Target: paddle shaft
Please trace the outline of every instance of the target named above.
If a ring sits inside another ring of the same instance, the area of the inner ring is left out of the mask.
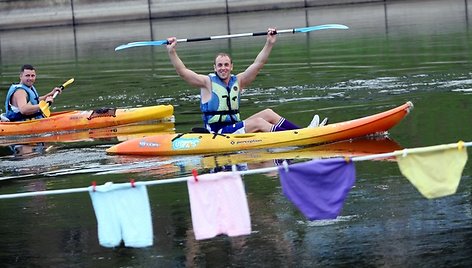
[[[221,35],[205,37],[180,39],[175,40],[178,42],[193,42],[214,40],[223,39],[237,38],[241,37],[262,36],[267,35],[267,31],[263,32],[234,34],[226,35]],[[326,25],[311,26],[309,27],[280,30],[276,31],[277,34],[292,33],[307,33],[313,31],[331,29],[348,29],[349,27],[339,24],[324,24]],[[116,47],[115,51],[134,47],[149,46],[156,46],[165,45],[169,44],[167,40],[157,40],[155,41],[143,41],[133,42]]]
[[[71,78],[60,86],[61,91],[68,85],[74,82],[74,78]],[[55,91],[55,92],[52,97],[54,99],[59,93],[59,91]],[[50,105],[49,106],[53,103],[50,101],[46,102]]]
[[[243,37],[260,36],[264,36],[268,34],[267,30],[266,32],[246,33],[237,34],[225,35],[221,35],[205,37],[196,38],[182,39],[177,39],[177,42],[191,42],[206,41],[222,39],[226,39]],[[276,31],[276,34],[291,33],[295,33],[295,29],[288,29],[286,30],[282,30]]]
[[[52,101],[49,101],[41,100],[38,105],[40,110],[44,116],[45,117],[49,117],[50,115],[50,108],[48,108],[52,105]],[[74,82],[74,78],[71,78],[60,86],[61,91],[68,85]],[[58,95],[59,91],[58,89],[57,91],[55,91],[52,97],[53,99]]]
[[[55,91],[55,92],[52,97],[53,99],[58,95],[59,91]],[[65,88],[62,86],[60,86],[60,89],[62,90]],[[50,102],[47,103],[52,104]]]

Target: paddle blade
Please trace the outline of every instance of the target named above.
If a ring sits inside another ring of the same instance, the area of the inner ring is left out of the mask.
[[[51,113],[50,111],[50,107],[51,103],[43,100],[41,100],[39,104],[39,107],[44,117],[49,117]],[[62,84],[60,87],[63,89],[74,82],[74,78],[71,78]],[[54,99],[60,91],[56,91],[53,96]]]
[[[160,40],[156,41],[146,41],[132,42],[127,44],[121,45],[115,48],[115,52],[116,51],[129,48],[147,46],[158,46],[162,45],[167,44],[167,40]]]
[[[349,27],[345,25],[339,24],[326,24],[322,25],[314,26],[309,27],[299,28],[294,29],[294,32],[297,33],[304,33],[318,30],[333,29],[349,29]]]
[[[43,100],[41,100],[39,104],[39,107],[41,111],[44,116],[45,117],[49,117],[51,113],[49,107],[50,106],[49,103]]]
[[[74,82],[74,78],[72,78],[66,81],[66,82],[62,84],[62,88],[64,88]]]

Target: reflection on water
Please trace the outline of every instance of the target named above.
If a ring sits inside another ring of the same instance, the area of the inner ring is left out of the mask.
[[[256,81],[243,95],[243,117],[269,106],[301,126],[308,124],[314,113],[329,117],[332,123],[376,113],[410,100],[416,107],[407,118],[389,132],[390,139],[382,141],[359,141],[288,151],[256,151],[225,155],[166,157],[127,157],[105,155],[105,149],[120,141],[114,138],[99,137],[88,131],[75,136],[19,138],[11,140],[1,137],[0,190],[1,194],[49,189],[61,189],[88,186],[93,182],[165,179],[190,175],[193,168],[201,173],[241,162],[247,168],[274,166],[277,159],[297,161],[340,154],[355,155],[469,140],[472,129],[470,118],[472,83],[469,22],[464,9],[464,1],[390,1],[385,3],[252,13],[153,21],[152,36],[148,22],[121,23],[0,32],[0,100],[11,82],[17,81],[17,68],[27,61],[38,67],[38,90],[43,91],[71,76],[75,77],[75,85],[56,98],[53,110],[84,109],[112,106],[131,107],[170,103],[175,106],[175,131],[182,132],[199,125],[198,91],[190,88],[179,79],[172,68],[163,47],[136,49],[115,53],[112,48],[122,43],[170,36],[193,37],[228,33],[256,32],[275,24],[279,29],[339,22],[350,26],[350,31],[322,31],[308,34],[280,36],[269,61]],[[95,216],[87,193],[1,200],[2,219],[0,223],[0,262],[6,266],[55,266],[106,267],[131,266],[147,267],[164,266],[272,266],[276,267],[377,266],[410,267],[415,266],[470,266],[471,218],[471,164],[467,163],[457,194],[434,200],[425,200],[400,173],[394,161],[367,161],[356,164],[357,181],[348,198],[340,217],[333,221],[308,222],[282,194],[277,174],[246,175],[244,179],[250,207],[253,233],[248,237],[229,238],[224,236],[197,242],[193,236],[186,185],[178,183],[148,187],[153,218],[155,246],[144,249],[106,249],[98,246]],[[186,64],[199,72],[211,72],[214,52],[222,50],[233,53],[236,73],[250,63],[263,45],[264,38],[253,38],[179,44],[179,52]],[[13,156],[8,146],[28,142],[54,146],[49,150],[19,158]],[[25,42],[12,42],[23,37]]]
[[[13,158],[17,159],[26,158],[38,155],[43,154],[50,150],[51,147],[46,147],[44,143],[34,143],[30,144],[20,144],[8,145],[7,147],[12,155]]]
[[[97,175],[116,174],[127,174],[140,173],[146,176],[183,176],[189,174],[194,169],[200,170],[201,173],[207,172],[228,171],[232,170],[232,165],[238,165],[238,170],[253,169],[280,165],[284,161],[293,162],[313,159],[335,157],[351,157],[385,153],[403,149],[396,141],[384,136],[364,138],[321,145],[296,148],[297,147],[246,151],[224,154],[164,157],[116,156],[103,156],[103,150],[107,145],[96,144],[88,148],[60,147],[60,145],[49,145],[44,143],[7,146],[18,151],[10,157],[3,157],[4,161],[0,165],[3,171],[3,180],[12,179],[30,174],[52,177],[80,174],[93,174]]]

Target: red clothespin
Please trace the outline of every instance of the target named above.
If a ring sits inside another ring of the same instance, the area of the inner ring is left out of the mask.
[[[96,190],[96,181],[92,181],[93,192],[97,191]]]
[[[198,173],[196,169],[192,169],[192,174],[194,178],[194,181],[197,182],[198,182],[198,176],[197,178]]]
[[[134,179],[130,179],[131,186],[134,188],[136,187],[135,184],[135,180]]]

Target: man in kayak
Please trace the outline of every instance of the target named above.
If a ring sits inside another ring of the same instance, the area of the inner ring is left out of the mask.
[[[38,103],[42,100],[53,103],[53,96],[56,91],[61,92],[61,88],[57,87],[47,94],[43,96],[39,96],[34,85],[36,78],[36,70],[32,65],[26,64],[21,67],[20,74],[20,82],[17,84],[12,84],[7,93],[5,104],[6,113],[2,115],[2,121],[22,121],[35,118],[44,118]]]
[[[170,60],[176,70],[177,74],[185,80],[189,85],[200,88],[201,102],[200,108],[203,113],[203,119],[205,127],[208,131],[218,133],[240,133],[269,132],[295,129],[299,129],[299,127],[277,114],[271,109],[266,109],[255,114],[242,121],[239,114],[240,95],[243,89],[253,82],[259,72],[267,61],[276,40],[277,31],[273,28],[269,28],[267,35],[266,42],[263,48],[259,53],[253,63],[244,71],[236,75],[232,74],[233,67],[233,63],[231,58],[228,54],[220,53],[216,56],[214,64],[214,72],[207,75],[198,74],[187,68],[177,54],[176,49],[177,40],[174,36],[167,39],[168,43],[167,48]],[[326,124],[326,118],[320,125],[319,118],[316,114],[310,126],[315,127]]]

